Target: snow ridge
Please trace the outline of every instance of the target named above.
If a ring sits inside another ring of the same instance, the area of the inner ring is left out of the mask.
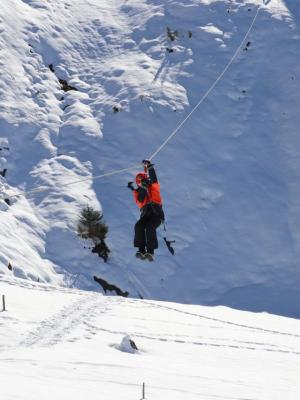
[[[66,0],[12,0],[2,5],[0,12],[1,48],[0,156],[0,188],[2,196],[0,203],[0,275],[89,290],[100,290],[92,277],[96,275],[130,293],[132,297],[215,305],[228,305],[248,310],[265,311],[296,317],[300,315],[298,302],[300,241],[299,174],[299,72],[296,67],[300,61],[298,13],[291,1],[274,0],[264,5],[261,1],[167,0],[159,3],[153,0],[124,1],[96,0],[70,2]],[[136,171],[127,170],[127,165],[134,165],[153,153],[162,189],[170,237],[176,240],[176,256],[172,258],[162,244],[158,250],[154,269],[135,260],[132,245],[132,230],[139,213],[126,188],[127,181],[132,180]],[[76,234],[78,215],[86,203],[102,211],[109,226],[109,245],[113,253],[108,264],[101,264],[99,258],[86,249]],[[160,153],[156,153],[158,143],[164,143],[167,132],[173,132],[206,93],[228,63],[255,18],[255,26],[223,79],[202,105],[184,125],[184,130]],[[124,173],[97,180],[92,179],[125,167]],[[18,192],[27,192],[26,196],[10,197]]]

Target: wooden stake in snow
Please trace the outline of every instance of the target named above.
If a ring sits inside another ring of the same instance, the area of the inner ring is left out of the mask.
[[[5,302],[5,295],[2,295],[2,301],[3,307],[2,311],[6,311]]]
[[[139,400],[144,400],[145,398],[145,383],[143,383],[142,388],[142,398]]]

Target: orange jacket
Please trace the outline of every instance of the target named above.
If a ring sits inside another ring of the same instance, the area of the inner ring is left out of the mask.
[[[135,201],[139,208],[142,209],[146,204],[150,203],[154,203],[160,205],[162,205],[162,198],[160,192],[160,184],[157,182],[149,185],[147,189],[147,194],[145,198],[142,202],[138,200],[138,191],[136,190],[133,191]]]

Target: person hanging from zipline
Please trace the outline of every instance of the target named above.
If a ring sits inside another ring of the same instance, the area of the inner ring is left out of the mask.
[[[136,257],[143,260],[154,261],[154,250],[158,248],[158,243],[156,230],[164,220],[164,214],[162,206],[162,198],[160,192],[160,185],[158,181],[154,166],[149,160],[143,160],[144,172],[137,173],[135,180],[138,187],[134,189],[133,182],[128,182],[128,187],[133,191],[134,199],[141,212],[140,219],[135,223],[134,243],[134,247],[137,247]]]

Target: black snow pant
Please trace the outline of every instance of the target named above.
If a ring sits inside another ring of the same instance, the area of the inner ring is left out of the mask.
[[[138,247],[138,248],[142,249],[146,248],[147,251],[152,251],[158,248],[158,242],[157,237],[156,230],[160,225],[163,219],[163,212],[161,206],[155,206],[153,207],[147,207],[147,209],[142,211],[140,218],[135,225],[134,247]]]

